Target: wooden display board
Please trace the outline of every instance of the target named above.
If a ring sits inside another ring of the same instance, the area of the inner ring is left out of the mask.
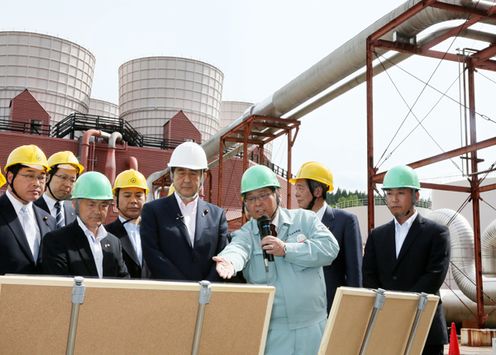
[[[326,326],[319,351],[319,355],[328,354],[359,354],[363,342],[364,342],[368,324],[373,312],[376,295],[375,290],[346,287],[339,287],[336,293]],[[364,354],[398,355],[404,354],[407,347],[408,340],[416,314],[420,296],[415,293],[409,293],[386,291],[384,304],[381,310],[377,312],[377,316]],[[438,302],[440,297],[428,294],[426,306],[420,316],[417,329],[413,341],[410,354],[421,354],[423,349]]]
[[[84,303],[80,305],[74,354],[191,354],[199,301],[200,284],[188,283],[135,280],[84,279],[85,293]],[[73,278],[22,276],[0,276],[0,347],[2,354],[64,354],[66,349],[72,302],[72,291],[74,283]],[[211,299],[206,306],[199,351],[200,354],[263,354],[275,291],[274,287],[213,283],[211,287]]]

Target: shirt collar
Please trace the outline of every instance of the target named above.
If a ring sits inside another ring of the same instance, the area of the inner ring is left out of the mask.
[[[179,206],[184,209],[185,208],[190,208],[194,206],[196,208],[198,201],[199,198],[198,195],[192,201],[186,205],[182,200],[179,195],[175,192],[174,191],[174,195]]]
[[[417,216],[419,211],[415,210],[414,214],[410,217],[402,224],[400,224],[394,217],[395,227],[398,228],[404,228],[409,229],[411,225]]]
[[[60,201],[58,201],[56,200],[50,196],[46,193],[42,195],[50,211],[54,209],[55,207],[55,203]],[[63,204],[61,200],[60,202],[61,208]]]
[[[20,201],[13,195],[11,191],[8,190],[7,189],[6,194],[8,198],[12,204],[17,214],[19,214],[21,209],[21,208],[25,206],[28,210],[32,210],[32,202],[28,202],[27,204],[24,204]]]
[[[317,215],[319,219],[319,220],[323,220],[322,219],[325,213],[327,206],[328,205],[324,202],[323,206],[317,211],[315,212]]]
[[[98,227],[97,232],[97,236],[93,235],[92,231],[89,230],[79,216],[77,216],[77,221],[79,226],[87,236],[89,235],[93,237],[97,240],[102,239],[108,235],[106,234],[108,234],[103,225],[103,224]]]

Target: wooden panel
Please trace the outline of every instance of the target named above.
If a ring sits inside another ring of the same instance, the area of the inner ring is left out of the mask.
[[[319,354],[358,354],[365,337],[367,326],[373,310],[376,294],[373,290],[344,287],[340,287],[337,291],[330,313],[320,348]],[[378,313],[365,354],[395,355],[404,353],[415,317],[419,298],[419,294],[386,291],[385,301],[383,307]],[[429,295],[427,304],[420,318],[412,349],[411,354],[421,354],[439,298],[433,295]]]
[[[200,286],[196,283],[187,283],[131,280],[105,280],[85,279],[86,289],[84,303],[80,307],[75,350],[75,354],[161,354],[166,353],[182,355],[191,353],[198,308]],[[20,277],[0,276],[0,349],[6,354],[52,354],[65,352],[70,318],[73,280],[68,278],[18,276]],[[210,302],[205,308],[205,316],[200,348],[200,354],[246,353],[263,354],[275,289],[271,287],[246,285],[213,284]]]

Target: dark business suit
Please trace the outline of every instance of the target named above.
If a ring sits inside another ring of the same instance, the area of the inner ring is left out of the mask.
[[[220,281],[212,257],[218,254],[225,246],[227,242],[227,223],[224,212],[221,208],[200,199],[198,201],[194,246],[192,247],[188,232],[184,223],[175,195],[145,203],[142,212],[142,218],[140,226],[140,233],[144,257],[151,272],[151,277],[156,279],[196,281],[203,280]]]
[[[337,287],[343,286],[358,287],[362,287],[362,241],[357,217],[349,212],[327,206],[324,214],[322,218],[322,222],[332,233],[338,242],[340,249],[338,255],[331,265],[323,267],[326,284],[327,298],[327,311],[329,312],[334,298]]]
[[[53,275],[74,276],[98,277],[98,273],[91,249],[86,236],[83,231],[79,226],[77,221],[59,229],[48,233],[43,240],[42,247],[43,256],[42,265],[42,269],[45,274]],[[100,241],[102,247],[103,255],[103,277],[114,277],[129,278],[129,274],[123,260],[121,245],[119,239],[110,233]]]
[[[39,274],[41,270],[39,263],[41,256],[39,252],[37,263],[35,262],[21,223],[13,206],[5,193],[0,198],[0,274],[12,273],[21,274]],[[55,220],[50,214],[33,205],[33,209],[40,232],[41,238],[51,230],[55,229]]]
[[[76,217],[75,210],[72,205],[72,202],[67,200],[68,201],[62,201],[64,206],[64,219],[65,225],[67,225],[75,221]],[[47,212],[50,213],[50,211],[46,201],[43,196],[37,200],[33,203]]]
[[[105,226],[106,230],[116,236],[120,241],[122,246],[123,254],[123,258],[126,265],[131,278],[143,279],[151,277],[145,261],[143,259],[143,266],[139,261],[135,250],[128,234],[124,226],[118,217],[115,221]]]
[[[398,257],[396,259],[395,236],[395,226],[393,221],[374,229],[371,233],[366,243],[363,264],[363,281],[364,287],[399,291],[422,292],[439,295],[439,290],[445,278],[449,266],[450,248],[449,232],[447,228],[435,222],[418,215],[412,224],[400,250]],[[427,340],[426,345],[439,345],[448,343],[445,317],[440,303],[437,308]]]

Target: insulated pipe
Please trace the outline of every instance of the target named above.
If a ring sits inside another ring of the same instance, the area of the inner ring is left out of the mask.
[[[488,226],[482,235],[481,240],[482,273],[486,275],[496,277],[496,219]]]
[[[464,217],[455,211],[448,209],[439,209],[441,210],[431,211],[427,217],[441,224],[448,226],[450,232],[451,244],[451,269],[453,277],[459,288],[471,301],[476,302],[475,264],[474,261],[474,250],[473,231],[470,225]],[[483,276],[484,305],[496,305],[496,278]],[[484,250],[493,246],[496,239],[496,222],[493,222],[485,232],[483,238],[485,242]]]
[[[138,159],[133,155],[128,158],[129,168],[129,169],[133,169],[137,171],[139,171],[138,168]]]
[[[116,162],[115,155],[116,143],[118,140],[122,140],[122,135],[118,132],[113,132],[110,136],[108,140],[108,147],[106,156],[105,167],[105,174],[108,178],[113,185],[116,174]]]
[[[341,85],[333,89],[297,111],[288,116],[289,119],[298,119],[306,115],[330,101],[363,83],[366,79],[366,73],[364,72],[349,79]],[[412,55],[405,53],[396,53],[390,57],[385,62],[374,65],[374,76],[379,74],[410,57]],[[457,35],[460,37],[483,41],[490,43],[496,43],[496,35],[491,33],[469,29],[465,29]],[[420,44],[429,42],[451,29],[453,27],[448,27],[437,30],[435,33],[430,34],[418,42]],[[234,149],[231,149],[223,155],[225,160],[237,154],[241,148],[241,145],[240,145]],[[210,161],[209,166],[210,169],[214,167],[218,164],[218,158]],[[243,115],[246,115],[246,111]]]
[[[81,164],[86,168],[84,169],[88,169],[88,161],[89,145],[90,139],[92,136],[97,137],[101,137],[110,138],[110,134],[107,133],[100,130],[92,129],[88,129],[90,130],[85,131],[82,137],[81,144],[81,160],[80,158]]]
[[[366,57],[366,39],[373,33],[418,3],[423,0],[409,0],[377,21],[304,72],[261,102],[254,105],[241,116],[226,127],[222,129],[208,141],[202,144],[209,160],[218,155],[218,150],[220,137],[226,133],[233,127],[245,120],[252,115],[264,115],[279,117],[287,113],[323,91],[357,71],[364,68]],[[450,20],[461,19],[466,19],[466,14],[429,7],[397,27],[397,32],[407,38],[412,38],[422,31],[435,24]],[[481,8],[478,0],[471,1],[461,0],[448,0],[443,3],[476,8]],[[393,33],[389,33],[384,38],[391,39]],[[484,4],[487,9],[490,5]]]

